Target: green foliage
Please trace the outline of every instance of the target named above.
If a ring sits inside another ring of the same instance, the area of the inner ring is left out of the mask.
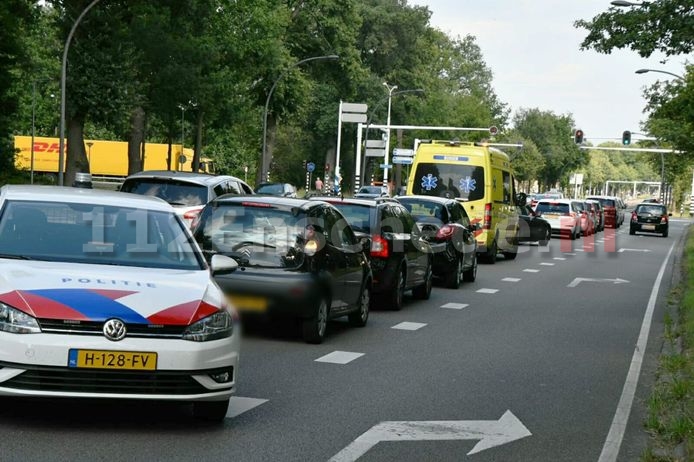
[[[614,49],[630,48],[646,58],[658,51],[670,56],[691,53],[694,49],[694,23],[691,0],[660,0],[656,1],[641,2],[637,6],[628,8],[612,7],[589,21],[583,20],[576,21],[574,26],[587,30],[588,34],[581,45],[582,49],[594,49],[599,52],[608,54]]]

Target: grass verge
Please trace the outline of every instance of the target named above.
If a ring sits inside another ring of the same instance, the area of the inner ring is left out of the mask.
[[[681,270],[682,276],[679,285],[673,289],[668,298],[668,310],[665,315],[664,345],[659,362],[655,384],[648,403],[648,415],[644,424],[646,429],[651,435],[651,440],[641,460],[645,462],[677,462],[691,461],[694,456],[694,230],[689,228],[686,238]]]

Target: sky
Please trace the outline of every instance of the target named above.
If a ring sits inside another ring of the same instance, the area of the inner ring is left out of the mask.
[[[577,127],[583,130],[587,141],[596,144],[612,139],[619,140],[623,131],[642,132],[641,125],[646,119],[643,89],[659,80],[667,80],[673,77],[660,73],[635,74],[635,70],[643,68],[664,70],[680,75],[684,74],[684,60],[675,56],[663,64],[664,55],[654,55],[647,59],[630,50],[617,50],[608,55],[580,50],[580,44],[587,34],[585,30],[573,27],[574,20],[582,19],[589,20],[610,7],[610,0],[410,0],[409,4],[427,6],[432,13],[431,25],[454,37],[470,34],[475,37],[487,65],[493,73],[493,88],[501,100],[509,105],[513,115],[519,108],[537,108],[557,114],[572,114]]]

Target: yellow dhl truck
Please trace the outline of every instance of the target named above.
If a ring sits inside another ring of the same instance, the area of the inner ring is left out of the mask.
[[[119,141],[93,140],[85,140],[85,149],[89,162],[91,175],[99,177],[126,177],[128,173],[128,143]],[[50,137],[34,137],[33,164],[33,173],[47,173],[54,174],[58,173],[59,149],[59,139]],[[168,144],[146,143],[145,148],[144,170],[167,170]],[[15,153],[15,167],[22,170],[32,171],[31,136],[15,136],[14,141]],[[171,161],[170,170],[182,170],[191,171],[192,167],[193,149],[184,148],[181,153],[181,145],[172,144],[171,149]],[[200,162],[200,172],[215,173],[213,160],[203,157]]]

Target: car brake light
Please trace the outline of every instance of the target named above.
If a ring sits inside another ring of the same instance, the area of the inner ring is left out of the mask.
[[[634,222],[638,221],[638,218],[636,212],[632,212],[631,217],[631,221]]]
[[[189,210],[184,213],[183,218],[186,220],[193,220],[197,218],[199,214],[202,209],[202,207],[198,208]]]
[[[388,242],[380,235],[376,235],[372,237],[370,253],[371,257],[388,258],[389,256]]]
[[[570,217],[575,218],[577,216],[576,212],[575,212],[572,211],[568,213],[568,217],[569,215]]]
[[[451,238],[454,232],[455,228],[449,225],[445,225],[439,229],[436,234],[436,239],[441,240],[446,240]]]
[[[661,218],[661,224],[667,224],[668,222],[668,217],[667,215],[663,215]]]
[[[483,229],[487,229],[488,230],[492,229],[492,204],[490,203],[486,203],[485,206],[484,210],[484,214]]]

